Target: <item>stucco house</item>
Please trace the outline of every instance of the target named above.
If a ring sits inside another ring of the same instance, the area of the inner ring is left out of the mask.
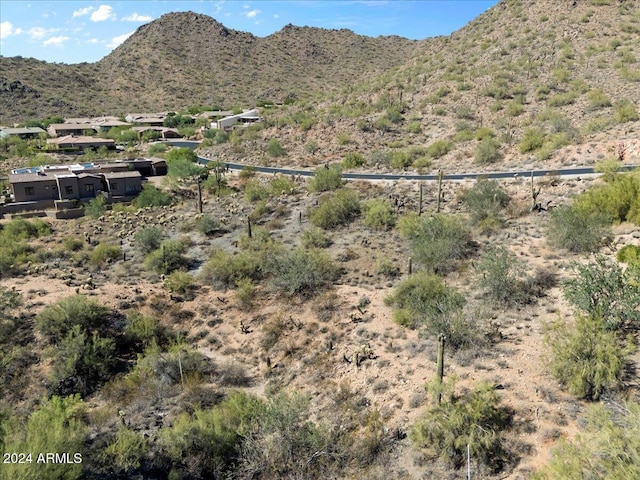
[[[47,139],[47,144],[54,147],[65,149],[76,149],[80,150],[91,149],[95,149],[104,146],[110,149],[115,149],[115,141],[112,139],[107,139],[95,137],[85,136],[68,135],[66,136],[57,138]]]
[[[15,136],[24,139],[38,138],[42,134],[46,135],[46,131],[39,127],[24,127],[16,128],[4,127],[0,127],[0,138],[5,138],[11,136]]]

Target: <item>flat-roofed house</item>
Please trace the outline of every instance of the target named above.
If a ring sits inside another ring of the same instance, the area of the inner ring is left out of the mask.
[[[131,113],[126,115],[125,120],[128,122],[146,126],[155,126],[162,127],[165,119],[167,115],[164,113]]]
[[[104,181],[104,176],[100,174],[84,173],[77,174],[78,184],[78,193],[80,198],[94,198],[100,192],[106,190],[106,185]]]
[[[110,172],[104,173],[104,177],[107,184],[109,193],[114,197],[123,196],[136,196],[142,189],[142,177],[139,171],[129,171],[125,172]]]
[[[53,137],[60,137],[73,135],[82,136],[85,132],[89,131],[93,131],[95,134],[95,128],[91,124],[85,123],[64,123],[60,124],[50,124],[47,130],[49,134]]]
[[[137,132],[139,137],[142,137],[143,134],[148,131],[155,131],[159,133],[162,139],[177,138],[184,138],[179,133],[177,129],[173,128],[166,127],[150,126],[135,126],[131,129],[136,132]]]
[[[15,202],[31,202],[43,200],[54,200],[59,198],[57,182],[55,175],[49,175],[39,172],[37,173],[22,173],[9,175],[9,181]]]
[[[22,127],[18,128],[0,127],[0,138],[3,138],[11,136],[16,136],[22,139],[38,138],[42,134],[46,135],[46,131],[39,127]]]
[[[236,115],[231,115],[218,120],[212,123],[212,128],[215,128],[223,130],[229,130],[238,123],[243,124],[248,124],[255,123],[261,120],[261,118],[258,113],[257,109],[251,109],[253,110],[248,110]]]
[[[103,145],[110,149],[115,149],[115,141],[112,139],[105,139],[96,137],[84,136],[66,135],[68,136],[50,139],[47,139],[47,144],[57,146],[58,148],[69,149],[77,149],[82,150],[102,147]]]

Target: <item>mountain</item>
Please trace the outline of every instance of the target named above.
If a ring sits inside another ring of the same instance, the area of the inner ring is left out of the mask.
[[[395,36],[373,38],[357,35],[348,30],[329,30],[289,25],[267,37],[261,38],[248,33],[228,29],[211,17],[191,12],[170,13],[141,27],[125,42],[98,63],[73,65],[54,64],[16,57],[0,57],[0,123],[15,121],[34,116],[41,118],[54,114],[69,115],[122,114],[128,111],[175,109],[193,105],[230,106],[234,105],[251,106],[260,101],[282,101],[288,98],[308,97],[321,92],[343,89],[356,78],[376,76],[405,62],[418,42]]]

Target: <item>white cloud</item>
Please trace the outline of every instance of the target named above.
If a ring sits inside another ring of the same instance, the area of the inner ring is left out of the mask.
[[[90,7],[81,8],[73,12],[72,17],[74,18],[86,15],[93,11],[95,7],[88,6]]]
[[[100,5],[97,10],[92,13],[90,17],[91,21],[95,22],[99,22],[109,20],[115,20],[116,16],[114,12],[112,7],[108,5]]]
[[[61,47],[64,42],[70,39],[66,36],[55,36],[57,37],[52,37],[48,39],[43,42],[43,45],[48,46],[56,46]]]
[[[121,19],[122,21],[139,22],[147,22],[153,20],[153,17],[146,15],[140,15],[136,12],[131,15],[124,17]]]
[[[274,19],[278,19],[279,17],[279,15],[278,14],[274,14],[273,17]]]
[[[260,12],[260,10],[255,9],[246,13],[246,16],[249,18],[255,18]]]
[[[57,29],[46,29],[42,27],[33,27],[29,29],[28,34],[29,34],[31,39],[34,40],[38,40],[42,39],[48,34],[53,33],[57,31]]]
[[[96,38],[92,38],[87,41],[87,43],[92,44],[96,44],[100,43],[98,39]]]
[[[14,35],[18,35],[22,33],[22,29],[18,28],[14,28],[13,24],[7,21],[0,23],[0,38],[5,38]]]
[[[114,37],[112,39],[107,45],[108,47],[113,49],[120,45],[121,44],[134,33],[133,30],[132,32],[126,33],[122,35]]]

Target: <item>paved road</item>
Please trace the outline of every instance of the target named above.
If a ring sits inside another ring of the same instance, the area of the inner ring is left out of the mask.
[[[557,169],[504,171],[495,172],[477,173],[444,174],[443,179],[450,180],[475,179],[479,177],[494,179],[514,178],[516,174],[521,177],[530,177],[533,172],[533,177],[542,177],[547,175],[572,176],[586,175],[595,173],[592,167],[575,167],[573,168]],[[437,175],[399,174],[384,174],[343,172],[342,177],[346,179],[375,180],[397,180],[420,181],[430,181],[437,180]],[[279,173],[287,175],[313,176],[313,171],[300,169],[259,166],[253,166],[257,172],[268,173]],[[196,141],[177,141],[170,143],[175,146],[193,148],[200,143]],[[248,165],[232,162],[223,162],[230,170],[240,170]],[[198,157],[200,164],[205,165],[213,160],[203,157]],[[632,170],[638,167],[637,165],[623,166],[623,170]]]

